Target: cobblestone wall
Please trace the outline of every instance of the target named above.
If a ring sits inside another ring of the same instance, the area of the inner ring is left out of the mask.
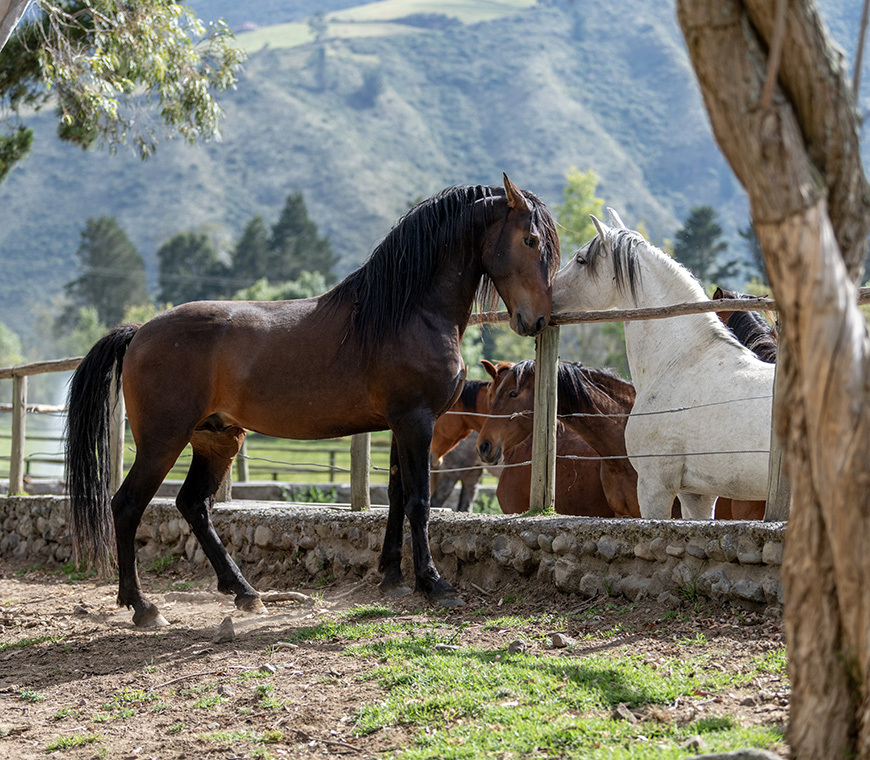
[[[785,526],[781,523],[612,520],[580,518],[468,515],[439,510],[432,513],[430,536],[433,555],[442,574],[456,585],[472,583],[488,591],[533,580],[559,591],[592,595],[605,594],[630,598],[698,595],[754,607],[782,605],[780,573]],[[247,576],[264,587],[280,585],[282,573],[293,564],[304,567],[313,578],[363,576],[376,568],[386,521],[386,510],[376,509],[361,513],[321,506],[300,506],[263,502],[234,502],[216,507],[212,516],[218,533]],[[72,556],[66,516],[67,502],[65,496],[0,497],[0,556],[36,563],[66,562]],[[202,551],[170,499],[157,499],[147,510],[137,536],[140,563],[171,553],[184,555],[198,567],[207,563]],[[410,552],[406,533],[406,571],[410,579]]]

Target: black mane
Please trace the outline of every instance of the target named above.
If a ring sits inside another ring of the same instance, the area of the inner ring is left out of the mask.
[[[557,416],[599,411],[590,392],[590,387],[608,396],[612,395],[602,386],[602,381],[612,382],[614,380],[624,382],[609,370],[588,368],[578,362],[559,361],[557,379]],[[511,372],[515,375],[517,386],[521,387],[535,372],[535,360],[524,360],[513,365]]]
[[[466,380],[459,397],[459,401],[464,409],[472,409],[476,407],[477,399],[482,388],[488,388],[490,382],[481,380]]]
[[[758,312],[752,311],[736,311],[731,313],[728,322],[728,327],[739,341],[756,355],[761,360],[768,363],[775,363],[777,352],[777,339],[776,332]]]
[[[364,342],[377,341],[386,335],[395,334],[405,323],[418,304],[424,302],[442,263],[448,260],[480,273],[476,299],[485,309],[493,309],[498,296],[490,279],[482,273],[479,261],[481,234],[491,222],[495,204],[506,197],[502,187],[477,185],[449,188],[415,206],[396,223],[363,265],[335,287],[328,295],[331,304],[349,301],[354,305],[352,328]],[[533,208],[532,222],[541,232],[551,273],[558,267],[558,240],[553,220],[545,205],[531,192],[522,192]],[[477,202],[484,202],[485,211],[482,225],[474,207]]]

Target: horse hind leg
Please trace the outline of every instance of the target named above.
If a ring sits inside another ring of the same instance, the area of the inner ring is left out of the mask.
[[[121,486],[112,499],[112,510],[115,533],[119,581],[118,605],[134,609],[133,624],[139,627],[168,624],[155,605],[143,595],[138,577],[135,554],[135,537],[143,513],[183,448],[183,442],[174,449],[169,448],[159,456],[148,452],[145,448],[139,447],[135,460]]]
[[[683,518],[686,519],[713,519],[716,497],[690,493],[686,492],[680,492],[679,496]]]
[[[215,494],[229,471],[233,460],[240,448],[245,436],[245,431],[238,427],[214,423],[210,417],[206,424],[195,431],[191,441],[193,452],[190,468],[176,499],[177,506],[216,572],[219,592],[235,596],[236,607],[249,612],[262,613],[265,609],[258,592],[248,583],[224,546],[216,532],[210,516]]]

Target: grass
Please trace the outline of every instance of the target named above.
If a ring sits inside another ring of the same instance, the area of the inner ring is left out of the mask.
[[[522,654],[466,646],[455,650],[435,649],[437,643],[458,643],[463,628],[431,616],[424,622],[386,620],[386,609],[364,604],[347,612],[341,619],[283,634],[284,640],[347,642],[346,656],[375,659],[379,664],[361,678],[376,682],[385,695],[375,703],[362,706],[354,715],[354,734],[361,736],[399,726],[415,730],[411,744],[389,756],[397,760],[440,758],[603,757],[631,760],[684,757],[686,740],[700,734],[708,751],[727,751],[746,746],[769,749],[782,747],[782,732],[773,727],[742,727],[731,717],[706,716],[681,726],[668,717],[668,708],[678,700],[684,703],[728,690],[748,686],[761,675],[785,675],[785,648],[754,659],[734,673],[709,666],[717,656],[702,633],[679,640],[681,655],[648,662],[642,653],[576,656],[543,655],[534,651]],[[504,616],[482,624],[532,640],[543,640],[543,631],[563,628],[571,622],[569,615]],[[609,717],[613,708],[622,703],[649,716],[635,723]],[[272,695],[271,688],[257,687],[262,700]]]
[[[95,734],[74,734],[72,735],[59,737],[53,740],[46,745],[46,752],[50,753],[72,749],[85,745],[95,743],[103,740],[102,736]]]

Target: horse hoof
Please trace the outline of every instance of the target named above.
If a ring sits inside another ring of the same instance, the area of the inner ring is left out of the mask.
[[[455,593],[439,596],[433,599],[433,603],[440,607],[449,608],[456,608],[465,606],[466,604],[465,600],[458,594],[454,592]]]
[[[398,586],[391,586],[387,587],[381,586],[382,593],[388,598],[398,598],[410,595],[412,593],[411,589],[405,586],[400,585]]]
[[[253,614],[269,614],[266,607],[259,596],[254,597],[238,597],[235,602],[237,609]]]
[[[134,614],[133,622],[135,626],[140,628],[161,627],[165,627],[170,625],[168,621],[161,614],[155,610],[153,615],[149,614],[138,619]]]

